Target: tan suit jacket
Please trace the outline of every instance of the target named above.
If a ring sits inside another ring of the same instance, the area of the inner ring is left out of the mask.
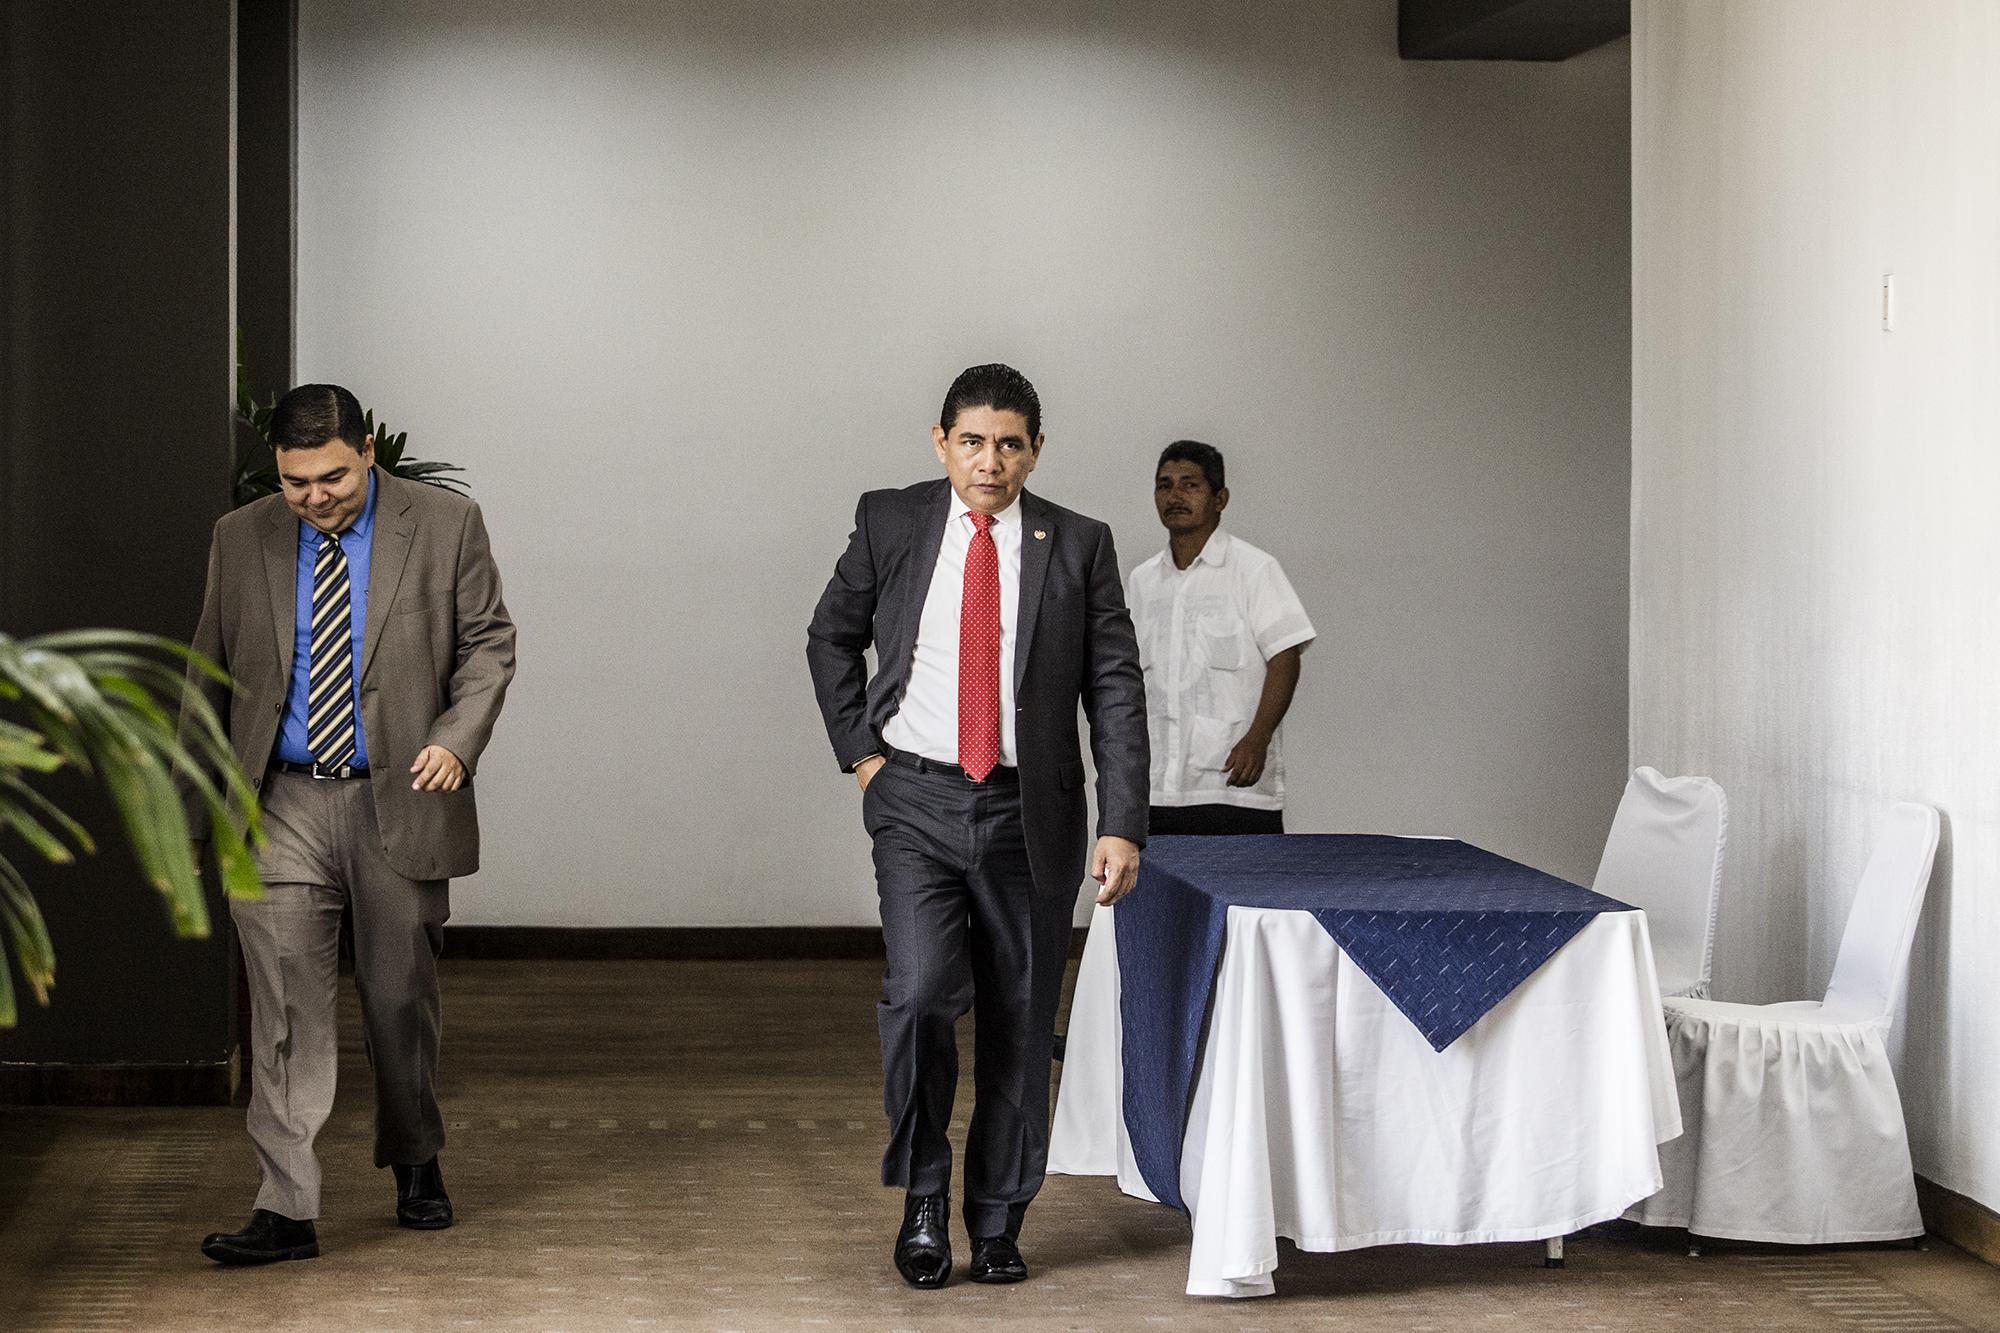
[[[398,873],[419,881],[460,877],[477,870],[479,839],[473,780],[514,671],[515,638],[479,508],[472,500],[444,489],[392,477],[378,469],[367,608],[360,672],[360,716],[371,765],[370,781],[388,861]],[[233,676],[230,692],[195,672],[188,677],[217,707],[241,766],[259,787],[271,761],[292,678],[299,521],[279,495],[255,501],[216,522],[211,546],[204,606],[192,645]],[[416,792],[408,770],[421,748],[442,745],[464,763],[469,779],[458,792]]]

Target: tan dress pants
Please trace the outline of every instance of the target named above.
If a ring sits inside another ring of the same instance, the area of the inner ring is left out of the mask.
[[[256,1206],[298,1220],[318,1217],[321,1174],[312,1144],[333,1107],[338,1057],[336,1025],[339,935],[343,908],[351,912],[355,973],[376,1097],[375,1165],[425,1163],[441,1149],[445,1133],[433,1089],[442,1027],[436,965],[449,912],[447,880],[415,881],[396,873],[386,860],[369,779],[325,780],[273,771],[266,778],[261,792],[268,845],[258,856],[267,891],[262,901],[231,901],[250,986],[253,1089],[246,1123],[263,1173]]]

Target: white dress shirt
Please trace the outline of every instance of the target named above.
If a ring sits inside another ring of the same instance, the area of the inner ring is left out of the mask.
[[[938,557],[923,607],[910,673],[897,712],[883,725],[882,740],[891,747],[946,763],[959,763],[959,653],[965,560],[974,530],[970,509],[953,489]],[[990,531],[996,546],[1000,591],[999,764],[1010,766],[1017,764],[1013,664],[1018,622],[1022,532],[1021,504],[1018,497],[996,517]]]
[[[1176,568],[1169,548],[1139,565],[1130,576],[1128,596],[1144,668],[1151,751],[1150,803],[1162,806],[1217,804],[1259,809],[1283,809],[1282,726],[1273,737],[1260,781],[1251,787],[1229,787],[1223,766],[1230,752],[1247,731],[1261,699],[1268,659],[1290,647],[1310,643],[1316,633],[1276,558],[1218,528],[1186,570]]]

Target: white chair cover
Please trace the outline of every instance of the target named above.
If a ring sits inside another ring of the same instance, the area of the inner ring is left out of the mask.
[[[1705,997],[1709,990],[1713,944],[1727,825],[1727,802],[1722,788],[1707,776],[1665,778],[1653,767],[1639,767],[1633,772],[1620,803],[1593,883],[1595,891],[1642,909],[1648,918],[1663,995]]]
[[[1770,1242],[1818,1244],[1891,1240],[1922,1235],[1905,1122],[1885,1041],[1903,979],[1938,839],[1939,817],[1931,807],[1901,803],[1893,808],[1862,877],[1825,1000],[1756,1006],[1674,998],[1664,1002],[1685,1133],[1660,1149],[1664,1188],[1625,1215],[1645,1224],[1686,1228],[1696,1235]]]

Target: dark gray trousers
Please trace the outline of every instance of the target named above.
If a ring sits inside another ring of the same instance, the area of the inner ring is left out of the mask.
[[[257,857],[266,888],[264,899],[230,903],[250,983],[252,1029],[247,1039],[255,1067],[247,1126],[259,1159],[263,1183],[255,1205],[301,1221],[319,1216],[321,1175],[313,1144],[332,1107],[338,1054],[336,1022],[339,936],[343,907],[351,913],[357,985],[376,1094],[375,1165],[425,1163],[443,1146],[444,1129],[434,1089],[442,1024],[435,964],[449,911],[447,881],[409,881],[387,864],[368,780],[327,781],[273,771],[261,792],[267,844]]]
[[[1005,769],[974,785],[959,774],[922,772],[890,762],[879,769],[863,795],[864,823],[871,837],[888,962],[878,1011],[890,1138],[882,1169],[883,1184],[922,1194],[948,1192],[952,1165],[948,1133],[958,1072],[955,1024],[975,1003],[974,1104],[965,1151],[964,1219],[971,1236],[1018,1235],[1022,1216],[1044,1180],[1048,1145],[1052,1039],[1072,928],[1076,886],[1038,894],[1027,857],[1018,781]]]
[[[1186,806],[1167,806],[1153,805],[1149,807],[1149,836],[1192,835],[1217,836],[1284,833],[1283,811],[1256,809],[1218,803]]]

